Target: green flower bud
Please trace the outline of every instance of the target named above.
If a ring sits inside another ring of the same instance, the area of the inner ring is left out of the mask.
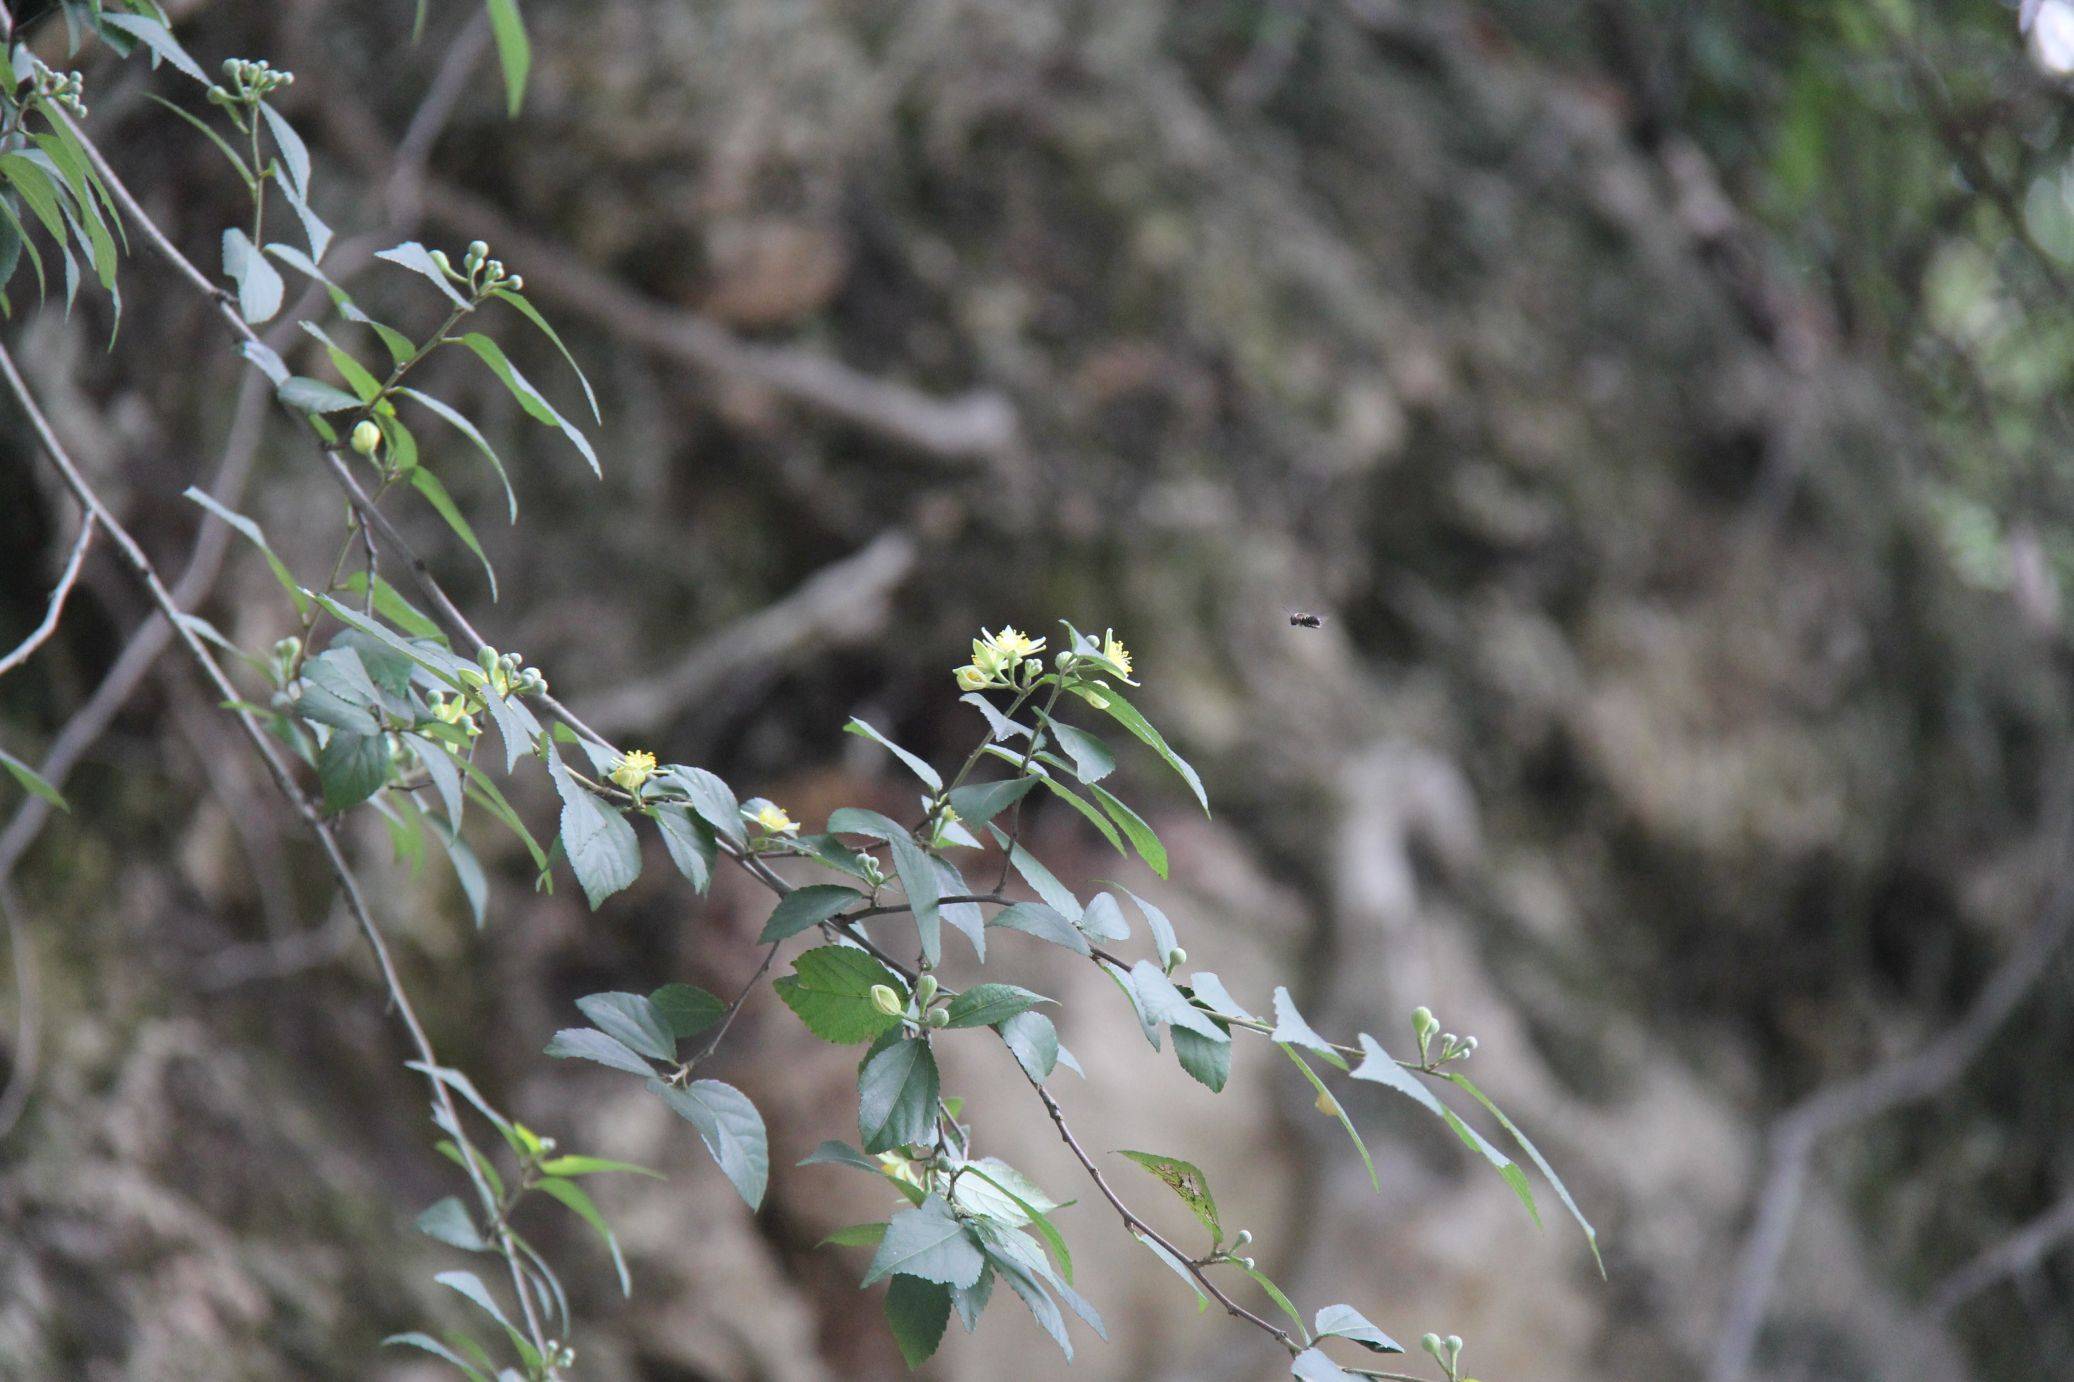
[[[514,273],[507,281],[507,285],[509,289],[515,292],[520,290],[524,287],[524,282],[522,276]]]
[[[486,678],[493,674],[498,668],[498,655],[495,649],[487,646],[478,650],[477,663]]]
[[[1438,1333],[1428,1332],[1420,1338],[1420,1345],[1422,1349],[1438,1359],[1442,1352],[1442,1341]]]
[[[1242,1249],[1250,1244],[1254,1240],[1250,1230],[1242,1229],[1238,1233],[1234,1240],[1234,1247]]]
[[[442,249],[432,249],[428,256],[438,269],[446,273],[452,273],[450,259]]]
[[[946,1027],[949,1021],[949,1015],[946,1009],[938,1008],[929,1012],[926,1020],[929,1027],[935,1029],[940,1029]]]
[[[904,1007],[898,995],[889,985],[876,984],[870,987],[870,996],[874,1007],[883,1014],[891,1016],[898,1016],[904,1011]]]
[[[351,434],[351,445],[353,450],[364,457],[372,458],[380,447],[383,439],[380,427],[370,418],[357,423]]]
[[[1177,946],[1168,953],[1167,964],[1169,970],[1176,968],[1188,961],[1188,953],[1185,948]]]
[[[1244,1269],[1251,1271],[1255,1269],[1256,1265],[1255,1260],[1250,1257],[1242,1257],[1237,1260]]]
[[[464,262],[473,268],[481,264],[488,254],[488,247],[485,241],[476,240],[471,242],[467,248]]]
[[[934,975],[925,973],[920,976],[915,985],[915,994],[917,1001],[925,1009],[934,1001],[939,989],[939,982]]]
[[[1413,1011],[1412,1018],[1415,1030],[1421,1032],[1433,1030],[1438,1025],[1430,1009],[1424,1006],[1419,1006]]]
[[[1464,1342],[1460,1336],[1451,1334],[1444,1339],[1443,1343],[1447,1353],[1448,1364],[1451,1370],[1455,1366],[1463,1347]]]

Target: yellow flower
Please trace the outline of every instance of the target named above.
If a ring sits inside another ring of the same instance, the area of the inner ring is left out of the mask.
[[[1128,678],[1132,675],[1133,667],[1131,655],[1122,642],[1114,636],[1113,632],[1105,630],[1102,655],[1120,669],[1124,677]]]
[[[633,750],[624,754],[610,773],[611,780],[629,792],[637,790],[656,771],[657,761],[652,753],[642,750]]]
[[[1012,626],[1005,626],[999,633],[987,636],[988,644],[996,654],[1006,662],[1012,662],[1037,654],[1045,649],[1046,639],[1032,639]]]
[[[923,1175],[909,1158],[901,1151],[893,1150],[879,1154],[878,1159],[883,1172],[889,1178],[923,1189],[927,1188]]]
[[[796,834],[800,828],[781,807],[767,802],[749,819],[761,829],[769,834]]]
[[[958,686],[967,691],[976,691],[983,690],[991,684],[992,678],[976,664],[969,664],[955,669],[954,673]]]

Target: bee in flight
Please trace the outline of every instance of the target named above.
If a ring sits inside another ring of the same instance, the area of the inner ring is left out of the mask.
[[[1292,612],[1289,617],[1291,627],[1301,627],[1311,629],[1320,629],[1324,622],[1323,616],[1304,612]]]

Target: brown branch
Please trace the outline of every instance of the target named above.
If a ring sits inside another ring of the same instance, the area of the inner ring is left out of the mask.
[[[81,522],[80,529],[65,567],[50,598],[44,620],[21,644],[0,659],[0,675],[4,675],[22,664],[55,632],[67,600],[76,582],[88,551],[95,527],[94,521],[89,514]]]

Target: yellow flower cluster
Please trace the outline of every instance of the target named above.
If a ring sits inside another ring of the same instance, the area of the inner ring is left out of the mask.
[[[1012,626],[1005,626],[998,634],[982,629],[982,636],[972,641],[973,662],[955,669],[954,675],[961,690],[974,691],[1008,685],[1016,669],[1025,659],[1034,657],[1046,648],[1046,639],[1033,639]]]

